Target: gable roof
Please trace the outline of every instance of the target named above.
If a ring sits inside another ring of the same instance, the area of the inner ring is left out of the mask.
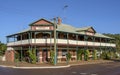
[[[42,18],[43,19],[40,19],[28,25],[31,25],[29,26],[36,25],[53,25],[53,23],[47,20]]]
[[[87,30],[92,29],[94,32],[95,34],[96,32],[93,27],[89,26],[85,27],[79,28],[76,29],[77,32],[85,31],[89,31]]]

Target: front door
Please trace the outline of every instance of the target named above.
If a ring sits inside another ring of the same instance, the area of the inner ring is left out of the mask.
[[[43,50],[43,57],[42,55],[43,59],[43,62],[48,62],[48,54],[47,50]]]

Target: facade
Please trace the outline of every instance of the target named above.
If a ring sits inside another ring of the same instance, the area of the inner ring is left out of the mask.
[[[66,24],[61,23],[61,19],[59,17],[58,19],[56,29],[56,48],[57,62],[66,62],[66,55],[68,51],[71,55],[71,57],[70,61],[72,62],[77,61],[77,52],[82,49],[87,50],[87,49],[89,50],[91,55],[88,57],[92,57],[92,54],[93,50],[97,50],[97,53],[98,55],[103,52],[101,51],[107,50],[107,51],[111,50],[115,50],[116,46],[114,43],[114,39],[110,37],[104,35],[96,32],[94,28],[89,26],[90,27],[76,28]],[[37,62],[43,63],[44,62],[49,62],[50,60],[50,50],[54,50],[54,23],[50,21],[44,19],[40,19],[40,20],[34,22],[29,25],[29,28],[18,33],[10,35],[7,36],[7,44],[6,59],[7,61],[11,61],[14,62],[15,58],[15,52],[18,52],[20,56],[19,59],[20,60],[26,60],[26,57],[28,57],[27,51],[29,50],[33,50],[34,49],[36,53],[37,58]]]

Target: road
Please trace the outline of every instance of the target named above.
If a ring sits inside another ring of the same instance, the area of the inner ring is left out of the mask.
[[[109,63],[99,64],[86,65],[74,66],[67,68],[52,69],[20,69],[6,68],[0,67],[0,75],[120,75],[120,62],[115,62],[111,63],[107,64]]]

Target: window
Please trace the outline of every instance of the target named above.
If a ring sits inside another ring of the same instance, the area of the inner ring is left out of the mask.
[[[73,56],[75,56],[76,55],[76,51],[74,50],[73,52]]]
[[[65,39],[67,39],[67,34],[65,32],[63,35],[64,40]]]
[[[62,50],[62,56],[66,56],[67,52],[67,50]]]

